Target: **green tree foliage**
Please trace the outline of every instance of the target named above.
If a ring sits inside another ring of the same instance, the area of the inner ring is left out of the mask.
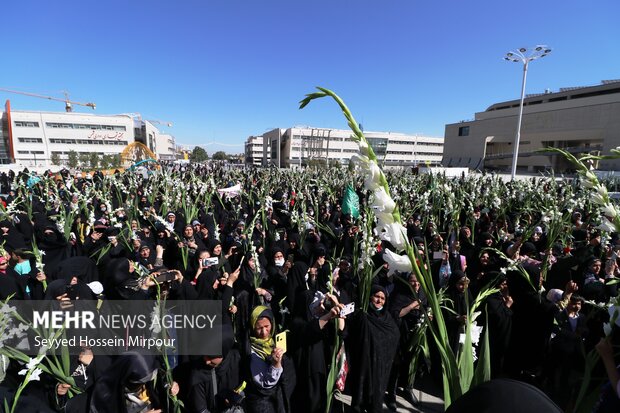
[[[57,152],[53,152],[50,158],[51,164],[57,166],[61,164],[61,162],[60,156]]]
[[[112,158],[113,156],[114,155],[104,154],[100,160],[100,164],[101,168],[106,169],[111,167],[113,160]]]
[[[201,147],[197,146],[196,145],[190,155],[190,161],[195,162],[203,162],[207,160],[208,160],[208,155],[205,149]]]
[[[79,156],[79,160],[80,166],[84,167],[89,165],[90,157],[88,153],[80,153]]]
[[[98,154],[93,152],[89,156],[89,161],[90,167],[94,169],[98,167],[100,159]]]
[[[225,152],[221,151],[218,151],[213,154],[213,160],[228,160],[229,158],[229,157]]]
[[[111,167],[113,168],[117,168],[121,166],[121,154],[111,155]]]
[[[75,168],[77,167],[79,162],[78,159],[78,155],[76,151],[72,150],[70,150],[68,154],[68,166],[71,168]]]

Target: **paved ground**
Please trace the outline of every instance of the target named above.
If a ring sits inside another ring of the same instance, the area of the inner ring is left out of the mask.
[[[439,397],[441,392],[430,380],[421,380],[415,387],[415,395],[418,399],[419,403],[413,406],[403,398],[397,395],[397,413],[407,413],[411,412],[416,413],[440,413],[444,412],[444,407],[443,400]],[[339,394],[335,397],[347,406],[350,405],[350,396]],[[383,412],[386,413],[391,412],[384,404]],[[332,411],[339,411],[336,409]],[[347,411],[345,406],[345,412]]]

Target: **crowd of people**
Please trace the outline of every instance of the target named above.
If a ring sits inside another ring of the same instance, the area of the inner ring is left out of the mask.
[[[230,170],[218,165],[165,165],[138,173],[132,170],[107,174],[63,171],[36,175],[27,171],[0,175],[0,193],[4,193],[1,223],[0,300],[155,300],[160,293],[172,300],[221,300],[223,312],[221,351],[166,360],[134,349],[119,356],[101,356],[86,346],[70,363],[74,386],[53,375],[43,374],[40,381],[32,381],[16,397],[25,363],[2,356],[4,378],[0,390],[9,405],[18,396],[16,411],[119,412],[323,412],[332,400],[333,388],[351,396],[351,410],[362,412],[396,411],[396,394],[415,404],[414,383],[422,375],[441,383],[442,366],[433,341],[424,325],[434,320],[416,272],[393,272],[382,256],[394,247],[361,224],[373,212],[364,208],[369,196],[362,188],[362,178],[347,171],[286,172],[275,170]],[[444,294],[444,318],[452,352],[460,352],[469,306],[480,292],[494,289],[486,298],[478,325],[487,325],[492,378],[514,378],[538,386],[566,412],[573,408],[586,369],[585,354],[596,348],[602,355],[612,386],[604,387],[596,411],[620,411],[613,350],[603,328],[610,314],[600,307],[618,295],[620,237],[597,229],[596,212],[588,202],[558,211],[568,218],[559,234],[545,223],[543,207],[516,196],[499,205],[484,183],[495,185],[503,194],[515,194],[518,188],[487,177],[474,184],[462,177],[449,181],[453,188],[480,185],[485,191],[468,195],[468,207],[446,206],[440,192],[436,181],[402,172],[388,175],[406,221],[407,237],[436,290]],[[547,200],[578,192],[587,200],[587,190],[568,182],[550,184],[542,180],[531,182],[532,198]],[[345,196],[347,183],[357,189],[359,208],[351,208]],[[361,259],[360,245],[370,236],[374,241],[371,259]],[[276,345],[276,334],[286,332],[286,348]],[[165,272],[174,276],[158,285],[157,276]],[[362,273],[373,275],[366,292]],[[421,351],[424,333],[430,351]]]

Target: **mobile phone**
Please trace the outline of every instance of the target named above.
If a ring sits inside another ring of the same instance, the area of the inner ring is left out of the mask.
[[[289,254],[287,257],[287,261],[291,262],[292,264],[295,260],[294,254]]]
[[[434,252],[433,253],[433,259],[436,260],[442,260],[444,252],[442,251],[436,251]]]
[[[207,267],[218,264],[219,260],[217,257],[212,257],[214,258],[206,258],[202,260],[202,265],[203,267]]]
[[[155,279],[158,284],[162,284],[168,282],[174,281],[176,277],[175,273],[171,271],[165,271],[167,272],[160,273]]]
[[[346,304],[342,310],[340,312],[340,317],[344,317],[349,314],[353,313],[355,309],[355,304],[353,301],[352,303]]]
[[[275,342],[276,348],[278,348],[283,349],[285,353],[287,349],[287,345],[286,332],[282,332],[282,333],[277,334],[275,338]]]

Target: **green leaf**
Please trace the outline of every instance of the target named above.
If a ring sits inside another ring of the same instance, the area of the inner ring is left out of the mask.
[[[489,343],[489,339],[488,320],[485,324],[484,332],[483,333],[482,344],[479,344],[480,348],[480,355],[478,359],[474,376],[472,383],[472,386],[475,386],[484,382],[491,380],[491,367],[490,358],[491,356]]]

